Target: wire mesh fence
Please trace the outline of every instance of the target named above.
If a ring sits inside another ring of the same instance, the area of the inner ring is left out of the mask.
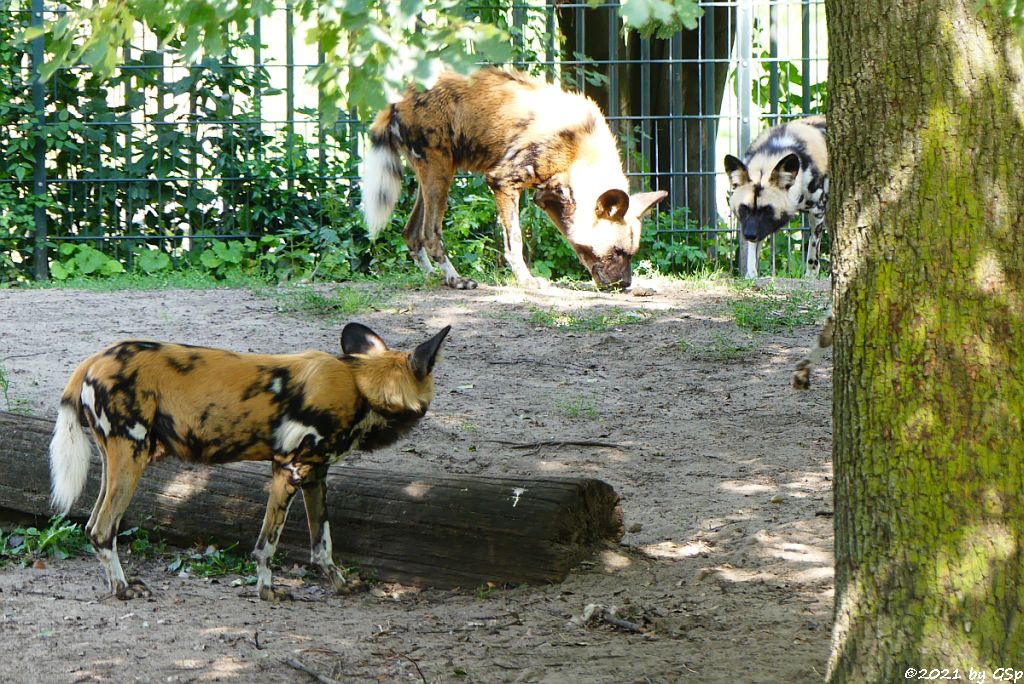
[[[25,47],[17,39],[26,26],[56,17],[63,7],[40,0],[12,0],[0,13],[0,156],[6,169],[0,176],[0,280],[94,268],[161,264],[207,252],[207,263],[231,263],[239,240],[282,255],[293,242],[336,253],[354,270],[367,267],[357,179],[362,123],[343,111],[331,125],[322,124],[319,93],[302,79],[306,69],[323,61],[317,46],[304,43],[301,23],[287,4],[230,39],[226,55],[185,67],[174,55],[182,47],[140,32],[136,44],[123,46],[123,65],[105,82],[78,66],[59,70],[43,85],[33,79],[33,70],[44,58],[41,38]],[[587,94],[601,106],[619,137],[628,174],[636,187],[669,191],[646,233],[644,255],[663,271],[687,271],[709,266],[735,269],[739,243],[724,201],[723,154],[738,154],[763,126],[824,109],[827,52],[823,0],[717,0],[702,2],[704,13],[697,27],[663,39],[622,33],[615,4],[504,2],[466,6],[466,12],[504,26],[514,38],[513,66]],[[804,232],[798,224],[776,237],[766,257],[773,273],[798,273]]]

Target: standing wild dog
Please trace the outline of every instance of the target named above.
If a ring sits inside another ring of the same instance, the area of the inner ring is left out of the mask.
[[[589,99],[518,73],[485,67],[468,78],[449,73],[442,75],[432,89],[421,92],[410,90],[402,100],[381,111],[370,129],[370,142],[363,169],[363,211],[372,239],[387,223],[400,194],[402,183],[400,152],[407,158],[420,184],[403,236],[422,271],[432,273],[431,259],[441,267],[447,286],[458,289],[476,288],[474,280],[460,277],[446,255],[441,234],[449,190],[457,169],[482,173],[495,198],[498,217],[504,233],[504,256],[521,286],[539,285],[525,264],[519,216],[519,195],[523,188],[536,188],[533,201],[546,212],[600,287],[629,287],[631,280],[631,259],[639,247],[642,216],[668,193],[661,191],[629,195],[616,142],[598,106]]]
[[[747,243],[747,278],[757,278],[758,243],[785,226],[800,212],[809,212],[813,221],[806,257],[806,277],[817,277],[819,270],[819,251],[825,224],[829,180],[824,116],[812,116],[773,127],[762,133],[748,148],[742,161],[731,155],[725,155],[724,163],[730,184],[729,195],[730,208],[739,221],[741,232]]]
[[[276,600],[285,595],[272,587],[270,566],[293,495],[301,488],[309,526],[312,562],[320,567],[337,591],[352,586],[334,562],[325,500],[327,467],[353,448],[371,449],[390,444],[407,432],[426,412],[434,393],[432,369],[449,326],[408,354],[389,350],[378,336],[361,324],[347,324],[342,333],[340,358],[317,350],[287,355],[241,354],[215,349],[146,341],[128,341],[115,344],[85,360],[74,372],[64,392],[50,452],[53,506],[65,515],[86,484],[91,448],[82,427],[87,424],[101,453],[103,468],[101,488],[86,529],[114,594],[123,600],[150,595],[144,582],[126,578],[117,556],[116,537],[122,516],[148,463],[168,455],[210,464],[249,460],[272,460],[272,476],[268,505],[253,556],[257,559],[258,593],[263,600]]]

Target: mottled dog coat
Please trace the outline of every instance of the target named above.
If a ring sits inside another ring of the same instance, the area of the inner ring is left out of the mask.
[[[825,116],[813,116],[772,127],[760,135],[747,149],[742,160],[730,155],[725,156],[724,163],[729,179],[729,205],[739,222],[741,232],[747,243],[747,278],[757,277],[757,250],[759,242],[787,225],[800,212],[808,212],[812,218],[811,234],[806,251],[806,276],[817,277],[819,270],[819,251],[825,224],[828,194],[828,159],[825,138]]]
[[[103,458],[103,480],[86,529],[104,569],[111,589],[122,600],[149,594],[141,580],[126,578],[117,556],[116,533],[146,464],[169,455],[185,460],[212,464],[246,460],[272,460],[272,477],[268,505],[254,554],[258,567],[258,593],[265,601],[282,596],[272,588],[270,566],[293,494],[301,488],[310,530],[312,558],[339,591],[347,586],[346,578],[334,562],[325,502],[327,466],[353,448],[371,449],[391,443],[410,429],[426,412],[434,393],[432,370],[447,327],[409,354],[388,350],[382,340],[364,325],[348,324],[341,335],[342,356],[313,351],[286,355],[240,354],[224,350],[148,341],[125,341],[109,347],[85,360],[74,372],[64,392],[50,450],[52,501],[58,511],[66,514],[86,484],[91,448],[83,426],[88,426]]]
[[[371,128],[363,172],[363,211],[372,238],[388,223],[403,184],[399,152],[405,155],[420,184],[403,237],[424,272],[433,272],[432,260],[441,266],[448,286],[459,289],[475,287],[474,281],[460,277],[446,255],[441,235],[449,188],[457,170],[483,173],[495,199],[499,221],[504,231],[504,257],[521,285],[538,285],[524,262],[518,198],[523,188],[536,188],[533,201],[545,210],[599,286],[627,287],[631,281],[631,260],[640,245],[641,217],[667,193],[661,191],[630,195],[615,139],[597,105],[587,98],[517,73],[487,67],[467,78],[454,74],[443,74],[432,88],[423,92],[409,91],[403,99],[380,112]]]

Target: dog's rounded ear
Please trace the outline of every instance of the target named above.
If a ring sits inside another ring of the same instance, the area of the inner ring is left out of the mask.
[[[347,355],[354,354],[364,354],[368,355],[377,354],[387,351],[387,347],[383,340],[369,328],[359,323],[348,323],[342,331],[341,342],[342,353]]]
[[[630,198],[628,194],[622,190],[618,189],[612,189],[606,191],[599,196],[596,203],[595,211],[598,219],[608,219],[622,221],[629,207]]]
[[[441,344],[452,327],[449,325],[444,328],[429,340],[419,345],[412,354],[410,360],[410,364],[414,374],[419,380],[424,379],[432,372]]]

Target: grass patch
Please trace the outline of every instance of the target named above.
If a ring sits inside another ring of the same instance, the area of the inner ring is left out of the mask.
[[[582,418],[591,419],[596,419],[601,416],[591,401],[585,397],[581,396],[578,396],[556,402],[556,406],[560,412],[565,416],[572,419]]]
[[[603,332],[645,322],[652,318],[652,313],[642,310],[631,310],[625,311],[616,307],[594,311],[564,311],[551,307],[547,309],[536,307],[531,307],[528,321],[533,325],[555,329],[595,332]]]
[[[91,550],[91,545],[81,525],[71,522],[60,516],[53,516],[49,521],[46,527],[40,528],[33,526],[15,528],[7,532],[0,528],[0,565],[12,562],[27,565],[47,557],[64,559],[74,554]]]
[[[0,363],[0,393],[3,399],[3,404],[8,412],[24,415],[31,415],[32,412],[28,405],[28,401],[11,393],[12,384],[2,363]],[[37,385],[37,380],[32,382]]]
[[[682,338],[678,340],[677,347],[685,356],[698,360],[721,362],[739,361],[747,358],[754,349],[753,343],[748,342],[739,342],[720,331],[714,331],[707,342],[702,344]]]
[[[351,316],[379,309],[390,300],[381,288],[337,287],[330,291],[322,291],[309,286],[297,286],[276,289],[271,293],[278,306],[278,310],[284,313],[294,313],[314,317],[333,319]]]
[[[798,326],[812,325],[822,320],[828,309],[826,293],[801,288],[787,292],[777,292],[770,286],[758,292],[753,290],[743,292],[739,298],[728,303],[728,307],[737,324],[741,329],[753,332],[776,332],[793,329]]]
[[[252,288],[265,287],[268,283],[267,279],[256,273],[246,273],[239,271],[230,272],[218,279],[208,272],[190,269],[182,269],[153,274],[131,272],[102,277],[74,276],[64,280],[30,281],[25,283],[23,287],[37,289],[79,289],[100,292],[108,292],[126,290],[205,289],[228,288]]]

